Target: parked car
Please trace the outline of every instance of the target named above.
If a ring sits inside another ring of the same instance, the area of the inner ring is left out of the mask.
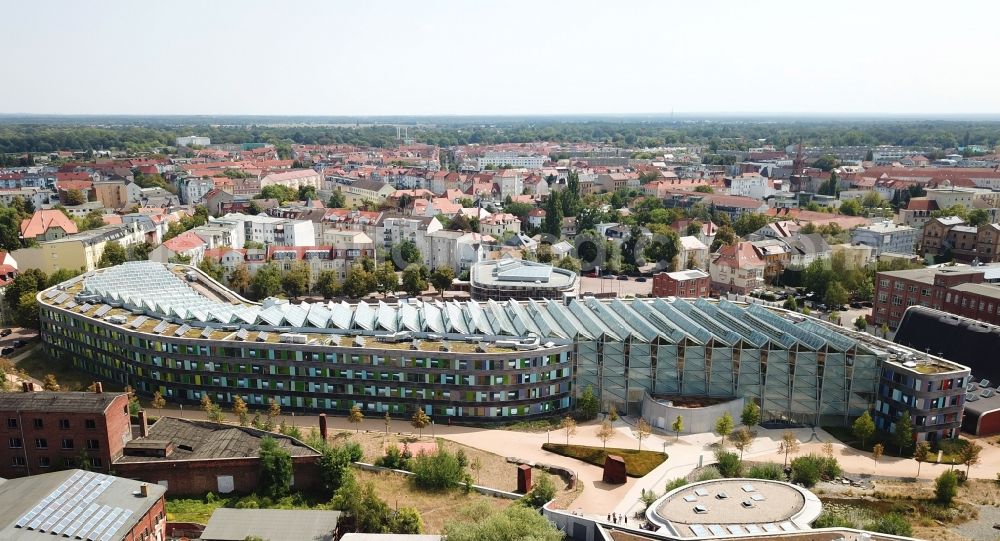
[[[634,280],[637,282],[646,282],[648,278],[644,277],[638,277]]]
[[[26,346],[26,342],[21,340],[14,340],[12,343],[12,347],[16,349],[19,348]]]
[[[601,277],[604,279],[615,279],[615,275],[611,274],[606,274]]]
[[[626,281],[630,278],[626,275],[620,275],[616,279]]]
[[[852,302],[851,304],[850,302],[850,307],[854,309],[858,309],[862,308],[862,304],[859,302]]]
[[[14,348],[10,347],[4,347],[0,348],[0,356],[4,355],[8,355],[14,351]]]
[[[4,337],[8,336],[12,333],[12,329],[8,328],[3,328],[5,329],[0,330],[0,337]]]

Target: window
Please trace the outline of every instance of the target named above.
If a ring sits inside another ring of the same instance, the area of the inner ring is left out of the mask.
[[[86,429],[96,429],[96,421],[93,419],[88,419],[86,420],[85,421],[85,425]]]
[[[43,419],[39,419],[35,418],[33,424],[35,429],[43,429],[44,427]]]
[[[89,439],[87,440],[86,441],[86,448],[90,450],[95,450],[100,448],[99,444],[99,440],[95,439]]]
[[[62,440],[62,449],[73,449],[74,447],[74,442],[72,438],[65,438],[63,439]]]
[[[19,449],[23,447],[23,441],[19,438],[10,438],[9,441],[9,447],[13,449]]]
[[[10,428],[18,428],[18,420],[15,418],[8,418],[7,423],[7,427]]]
[[[46,449],[48,448],[47,441],[45,438],[36,438],[35,440],[35,444],[36,448],[41,449]]]
[[[70,427],[70,423],[68,419],[60,419],[59,422],[59,428],[62,429],[69,429]]]
[[[11,465],[15,467],[26,467],[26,461],[24,456],[11,456]]]
[[[47,468],[51,467],[51,465],[50,458],[46,456],[41,456],[43,457],[39,457],[39,459],[38,464],[40,468]]]
[[[63,461],[63,466],[66,468],[74,468],[77,466],[73,459],[71,458],[64,458]]]
[[[100,458],[90,458],[90,464],[92,468],[102,468],[102,462]]]

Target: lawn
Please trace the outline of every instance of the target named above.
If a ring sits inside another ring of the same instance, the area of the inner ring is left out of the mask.
[[[616,455],[624,458],[627,475],[634,477],[640,477],[644,476],[661,464],[669,457],[665,453],[653,451],[617,448],[602,448],[587,446],[546,443],[541,447],[545,450],[564,456],[572,458],[598,466],[603,467],[607,455]]]
[[[167,520],[173,522],[190,522],[205,524],[217,508],[227,507],[232,508],[248,507],[253,508],[288,509],[327,509],[327,506],[299,495],[289,496],[275,502],[264,501],[252,495],[244,496],[219,496],[210,493],[201,498],[166,498],[166,505]]]
[[[913,446],[900,454],[898,445],[893,440],[893,434],[877,431],[874,436],[865,442],[865,447],[861,446],[861,441],[854,435],[851,427],[828,426],[822,428],[843,443],[855,449],[871,453],[875,443],[882,443],[884,447],[884,455],[893,457],[912,458],[913,454]],[[932,456],[930,462],[936,462],[938,449],[944,451],[940,462],[945,464],[954,463],[959,463],[958,453],[960,449],[968,444],[968,440],[956,439],[942,440],[932,445]]]
[[[70,361],[51,358],[45,352],[43,347],[39,345],[24,358],[16,362],[17,369],[22,370],[37,381],[42,381],[46,374],[54,374],[60,386],[62,391],[80,391],[85,390],[98,378],[79,369],[74,367]],[[106,391],[120,391],[124,387],[119,383],[104,381],[103,386]]]

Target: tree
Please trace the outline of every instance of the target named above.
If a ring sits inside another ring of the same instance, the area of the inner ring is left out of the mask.
[[[800,447],[799,443],[794,433],[790,431],[785,431],[783,434],[781,443],[779,445],[779,453],[784,454],[784,467],[787,467],[789,455],[797,453]]]
[[[345,446],[336,447],[325,445],[321,447],[321,455],[318,461],[318,465],[320,470],[320,475],[326,487],[333,491],[338,490],[344,483],[347,477],[352,475],[351,469],[352,457],[349,449]]]
[[[360,424],[364,417],[363,413],[359,404],[354,404],[351,409],[348,416],[348,421],[352,424],[356,424],[356,432],[359,432],[360,428]]]
[[[228,278],[228,283],[229,287],[238,292],[243,293],[250,287],[251,279],[249,271],[246,265],[241,262],[230,274]]]
[[[279,446],[276,440],[270,436],[265,436],[260,442],[259,455],[261,471],[259,479],[259,484],[262,491],[273,498],[280,498],[289,494],[293,472],[291,455]]]
[[[85,194],[80,190],[76,189],[71,189],[66,191],[63,200],[66,205],[73,206],[81,205],[87,202],[87,198]]]
[[[582,391],[577,400],[577,409],[580,415],[583,420],[590,420],[596,418],[600,409],[599,401],[596,396],[592,385],[587,385]]]
[[[919,477],[921,467],[923,462],[925,462],[929,460],[931,452],[931,447],[929,442],[925,441],[921,441],[916,444],[913,456],[914,460],[918,462],[918,470],[916,476]]]
[[[756,425],[760,422],[761,414],[760,407],[752,400],[748,400],[743,409],[741,416],[741,421],[744,426],[751,427]]]
[[[356,298],[362,298],[376,290],[377,282],[374,273],[366,268],[363,262],[355,262],[350,268],[344,281],[341,288],[342,293],[349,297]]]
[[[430,275],[430,282],[443,299],[443,293],[450,288],[455,278],[454,270],[450,266],[442,265],[436,268]]]
[[[248,408],[246,403],[240,395],[236,395],[233,401],[233,405],[232,410],[233,414],[237,416],[239,425],[244,427],[248,425]]]
[[[431,423],[431,419],[423,410],[418,407],[411,418],[411,425],[418,430],[419,437],[422,437],[422,430]]]
[[[290,187],[278,184],[272,184],[262,188],[259,195],[255,198],[264,199],[274,199],[281,203],[288,201],[297,199],[298,191]]]
[[[818,168],[824,172],[828,172],[839,166],[839,161],[835,155],[831,154],[825,154],[813,162],[811,166]]]
[[[567,185],[565,190],[561,197],[563,213],[566,216],[577,216],[581,203],[581,194],[579,176],[578,171],[571,171],[567,176]]]
[[[124,263],[129,258],[125,249],[119,242],[107,242],[98,263],[98,268],[105,268],[118,265]]]
[[[272,431],[276,423],[276,419],[281,415],[281,408],[279,403],[272,398],[268,399],[268,405],[266,426],[266,430]]]
[[[849,295],[839,281],[835,281],[830,283],[826,290],[824,297],[824,302],[829,306],[841,306],[845,304],[849,301]]]
[[[541,473],[531,489],[522,501],[524,505],[535,509],[540,508],[556,497],[556,487],[552,480],[551,476],[545,473]]]
[[[722,437],[721,447],[725,447],[725,439],[733,430],[734,426],[734,422],[731,415],[728,411],[718,418],[715,424],[715,433]]]
[[[209,257],[205,257],[199,262],[198,267],[201,271],[217,281],[222,281],[224,274],[224,269],[216,259]]]
[[[640,418],[636,426],[636,436],[638,440],[638,450],[642,451],[641,448],[642,440],[646,438],[651,435],[652,431],[652,427],[644,418]]]
[[[879,459],[883,456],[884,452],[884,446],[880,443],[876,443],[873,448],[872,455],[875,466],[873,470],[873,473],[877,471],[877,466]]]
[[[544,208],[546,214],[542,222],[542,231],[551,235],[557,238],[561,237],[563,213],[563,207],[560,198],[560,191],[551,191],[546,200]]]
[[[794,296],[790,296],[786,298],[783,304],[783,308],[787,310],[794,311],[798,311],[798,305],[796,300]]]
[[[733,224],[733,229],[738,236],[745,236],[758,230],[766,225],[769,220],[767,216],[756,212],[751,212],[741,215]]]
[[[250,288],[253,295],[256,299],[262,299],[275,296],[281,292],[282,288],[282,272],[275,264],[269,264],[260,268],[254,275],[251,281]]]
[[[327,204],[328,208],[344,208],[346,205],[346,199],[343,193],[338,189],[332,190],[332,192]]]
[[[567,254],[562,257],[555,265],[556,267],[573,272],[580,275],[582,268],[581,262],[577,259]]]
[[[385,431],[385,435],[387,438],[391,423],[391,417],[389,412],[388,409],[385,413],[383,420]]]
[[[935,497],[938,502],[949,506],[957,494],[957,489],[958,481],[957,476],[953,470],[947,470],[938,476],[935,482]]]
[[[717,252],[720,247],[732,245],[736,243],[737,239],[736,233],[731,226],[721,226],[717,229],[715,237],[709,250],[713,253]]]
[[[423,272],[420,265],[414,263],[409,265],[403,270],[402,277],[402,288],[409,296],[417,296],[427,289],[428,285],[427,280],[423,277]]]
[[[298,187],[297,194],[297,200],[301,201],[312,200],[316,198],[317,192],[315,187],[308,185]]]
[[[850,199],[842,202],[839,208],[839,213],[848,216],[859,216],[864,212],[861,203],[855,199]]]
[[[608,410],[608,414],[607,418],[613,422],[617,421],[619,418],[615,404],[611,403]]]
[[[854,322],[854,326],[857,331],[862,332],[867,329],[868,323],[866,319],[863,315],[859,315]]]
[[[612,425],[609,421],[603,421],[599,426],[596,433],[597,437],[601,440],[605,449],[608,440],[614,436],[615,432]]]
[[[751,449],[753,442],[753,435],[747,426],[738,428],[732,433],[731,438],[735,447],[740,451],[740,461],[742,461],[744,451]]]
[[[376,286],[376,290],[384,296],[397,291],[400,285],[400,280],[392,263],[385,262],[376,269],[374,275]]]
[[[281,286],[283,291],[289,296],[294,298],[299,297],[309,292],[311,270],[308,264],[303,261],[298,261],[293,263],[290,269],[284,272],[281,276]]]
[[[880,328],[880,332],[881,330],[884,339],[888,339],[887,338],[888,333],[890,330],[888,326],[887,323],[883,323],[881,327]]]
[[[896,423],[894,435],[894,441],[899,447],[900,455],[913,444],[913,428],[911,419],[908,411],[904,411]]]
[[[570,436],[576,433],[577,424],[575,420],[568,416],[565,416],[561,421],[559,427],[560,429],[565,431],[566,439],[566,443],[568,446]]]
[[[967,222],[969,226],[977,227],[981,225],[988,224],[990,220],[987,210],[976,208],[969,211]]]
[[[326,299],[334,297],[339,294],[341,285],[336,272],[332,270],[324,270],[318,275],[315,287],[315,290],[319,293]]]
[[[960,463],[966,465],[966,478],[968,478],[972,466],[976,465],[980,463],[980,455],[982,450],[982,446],[974,442],[968,441],[965,445],[960,447],[957,454]]]
[[[406,264],[418,263],[422,262],[423,258],[419,250],[413,241],[403,240],[396,248],[402,261]]]
[[[672,423],[671,427],[675,434],[675,440],[679,440],[679,435],[684,429],[683,419],[681,415],[678,415],[674,422]]]
[[[671,228],[663,231],[659,232],[645,248],[643,254],[647,260],[655,262],[658,269],[665,269],[669,271],[675,270],[677,264],[676,260],[680,250],[680,238],[676,231]]]
[[[875,425],[868,411],[864,411],[854,422],[852,426],[852,432],[854,436],[861,440],[861,447],[864,448],[866,441],[874,435],[875,431]]]
[[[163,409],[166,405],[166,401],[161,392],[158,390],[155,392],[150,404],[153,409],[157,410],[157,414],[159,415],[159,410]]]
[[[43,390],[48,391],[59,391],[61,387],[58,383],[55,375],[50,373],[51,374],[46,374],[43,378]]]

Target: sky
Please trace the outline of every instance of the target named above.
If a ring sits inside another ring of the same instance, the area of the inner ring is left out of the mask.
[[[723,113],[1000,114],[1000,70],[996,65],[1000,44],[1000,2],[971,0],[953,3],[883,0],[780,1],[466,0],[376,1],[136,0],[78,1],[35,0],[6,3],[1,47],[0,113],[66,114],[343,115],[467,115]]]

